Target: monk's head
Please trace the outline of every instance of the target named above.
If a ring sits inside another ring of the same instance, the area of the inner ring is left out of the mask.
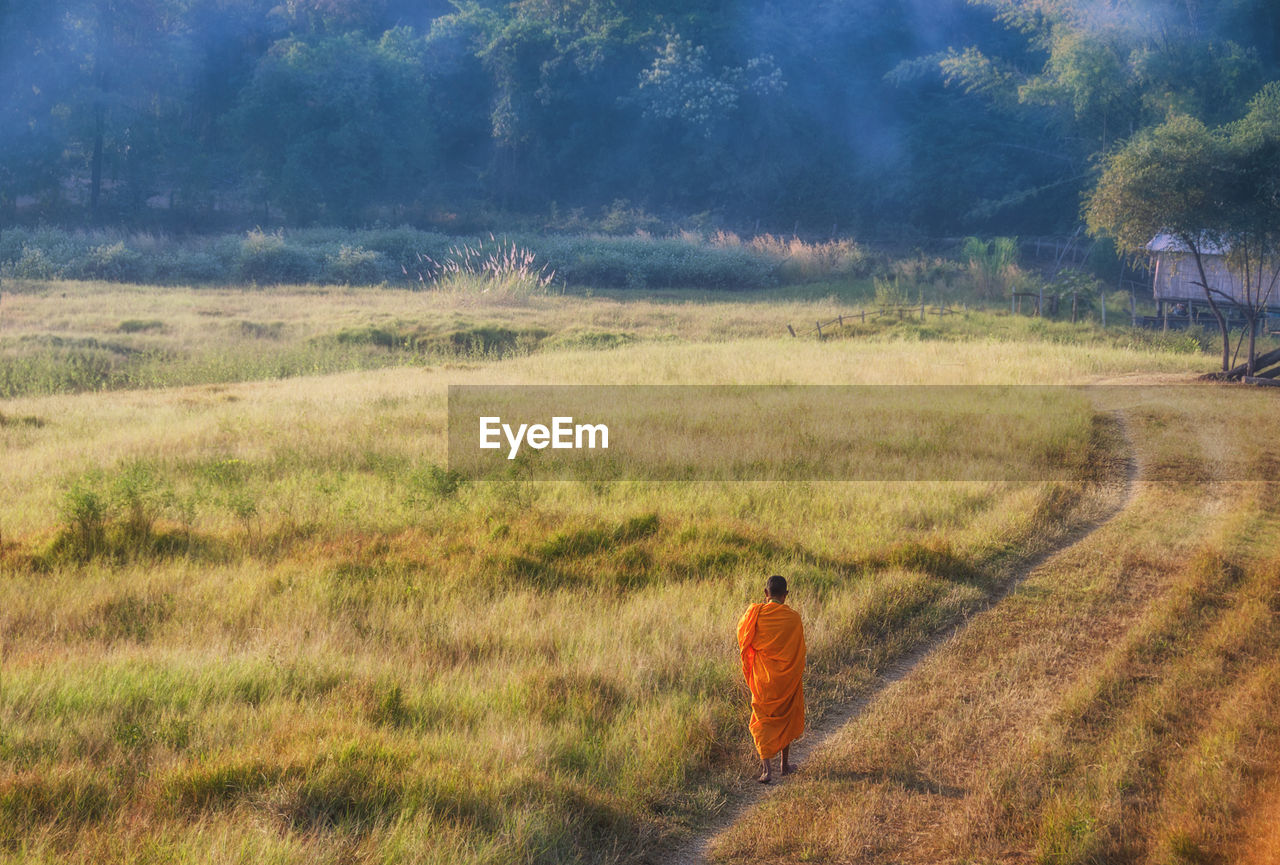
[[[766,583],[766,596],[780,602],[784,602],[788,593],[787,582],[785,578],[779,575],[774,575],[769,577]]]

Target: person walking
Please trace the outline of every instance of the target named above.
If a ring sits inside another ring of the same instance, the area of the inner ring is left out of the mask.
[[[805,663],[805,645],[802,622],[798,613],[786,604],[788,589],[785,577],[774,575],[767,579],[764,602],[752,604],[740,620],[738,634],[743,673],[751,696],[750,730],[762,764],[762,772],[757,781],[768,784],[772,779],[771,760],[781,753],[781,774],[785,775],[795,770],[789,755],[790,744],[804,733],[805,713],[802,679]]]

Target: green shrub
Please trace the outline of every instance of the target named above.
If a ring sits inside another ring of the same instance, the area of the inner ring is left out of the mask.
[[[136,333],[163,329],[164,325],[163,321],[152,319],[129,319],[121,322],[117,329],[123,333]]]
[[[371,285],[386,281],[388,272],[385,259],[380,253],[368,250],[362,246],[342,244],[337,254],[328,256],[325,262],[324,281],[347,285]]]
[[[89,558],[101,551],[105,544],[105,531],[109,508],[109,498],[102,488],[100,475],[88,474],[75,479],[68,487],[64,494],[62,505],[63,516],[67,523],[66,540],[75,545],[75,551],[80,557]]]
[[[1018,274],[1018,247],[1016,237],[997,237],[987,242],[976,237],[966,237],[962,244],[960,258],[968,263],[978,297],[989,300],[1006,296]]]
[[[302,249],[287,244],[282,232],[268,234],[256,229],[248,233],[241,243],[237,267],[238,278],[244,281],[259,284],[299,284],[309,282],[318,270],[314,255]]]
[[[14,277],[29,279],[74,278],[173,284],[300,284],[315,281],[347,285],[406,284],[415,286],[448,277],[449,262],[462,265],[454,291],[518,300],[528,295],[527,284],[545,292],[554,284],[606,288],[692,288],[737,290],[867,275],[876,265],[862,248],[848,240],[814,244],[768,237],[746,242],[725,233],[709,240],[692,233],[658,239],[642,232],[653,218],[619,201],[606,221],[612,235],[552,236],[528,233],[483,237],[447,236],[406,227],[365,230],[315,229],[176,238],[142,234],[125,236],[103,231],[75,232],[48,228],[7,230],[0,234],[0,264]],[[504,267],[486,271],[483,262],[496,252]],[[511,258],[512,252],[537,259],[532,269]],[[474,274],[467,268],[467,250],[479,251]]]
[[[572,285],[625,288],[675,288],[686,287],[732,289],[754,289],[778,283],[778,263],[766,255],[744,248],[719,247],[677,239],[655,239],[641,236],[624,238],[574,238],[539,242],[536,247],[560,276]]]
[[[190,283],[203,284],[229,281],[231,275],[230,268],[213,253],[202,251],[178,250],[165,256],[156,266],[157,280],[168,283]]]
[[[152,275],[145,258],[141,253],[128,247],[121,241],[94,246],[81,258],[66,268],[66,275],[72,278],[142,283],[150,280]]]
[[[21,257],[24,247],[30,243],[30,232],[22,228],[11,228],[0,231],[0,263],[11,265]]]
[[[662,225],[661,220],[645,211],[642,207],[633,207],[628,199],[617,199],[603,213],[600,223],[601,230],[609,234],[622,234],[627,235],[642,231],[646,232],[659,230]]]
[[[458,473],[434,464],[428,464],[413,472],[409,478],[409,492],[407,497],[410,503],[429,503],[437,500],[454,498],[464,482],[464,478]]]
[[[42,280],[55,279],[61,276],[61,269],[45,251],[38,247],[24,245],[21,252],[12,269],[13,277],[24,279]]]
[[[148,544],[151,539],[155,521],[164,504],[165,492],[150,465],[136,460],[123,466],[113,483],[112,497],[121,515],[121,525],[125,538],[133,547],[140,548]]]
[[[875,304],[881,307],[901,307],[920,302],[912,294],[908,288],[904,286],[900,277],[896,276],[893,279],[874,277]]]
[[[85,560],[102,555],[126,558],[157,551],[155,522],[175,499],[171,489],[158,478],[150,465],[139,460],[123,464],[112,476],[96,470],[79,476],[69,482],[64,492],[61,509],[65,527],[49,552],[53,557]]]

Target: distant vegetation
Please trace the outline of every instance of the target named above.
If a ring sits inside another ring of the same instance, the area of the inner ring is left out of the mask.
[[[848,239],[813,243],[765,235],[748,240],[721,231],[708,236],[689,231],[671,237],[586,235],[450,236],[403,227],[372,230],[313,229],[176,238],[163,235],[102,230],[74,231],[50,228],[13,228],[0,232],[0,275],[23,280],[69,279],[169,285],[385,284],[415,288],[440,288],[469,278],[516,274],[523,268],[538,291],[561,291],[565,288],[691,288],[737,290],[863,277],[886,262]]]
[[[1236,118],[1261,85],[1280,76],[1280,26],[1270,0],[1156,0],[1122,4],[1086,0],[833,3],[728,4],[709,0],[459,3],[400,0],[11,0],[0,9],[0,223],[121,225],[178,231],[408,223],[462,235],[522,223],[555,230],[653,230],[659,221],[701,231],[718,227],[830,236],[835,226],[860,236],[1048,233],[1075,225],[1097,154],[1177,112],[1213,125]]]

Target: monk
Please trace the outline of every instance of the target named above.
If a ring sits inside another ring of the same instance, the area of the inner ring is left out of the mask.
[[[802,677],[805,661],[805,643],[800,615],[786,605],[788,589],[785,577],[774,575],[767,579],[764,603],[751,604],[738,625],[738,635],[744,676],[751,695],[750,729],[762,763],[762,773],[757,781],[770,784],[772,778],[771,760],[781,752],[781,774],[785,775],[795,770],[789,755],[789,745],[803,733],[805,716]]]

